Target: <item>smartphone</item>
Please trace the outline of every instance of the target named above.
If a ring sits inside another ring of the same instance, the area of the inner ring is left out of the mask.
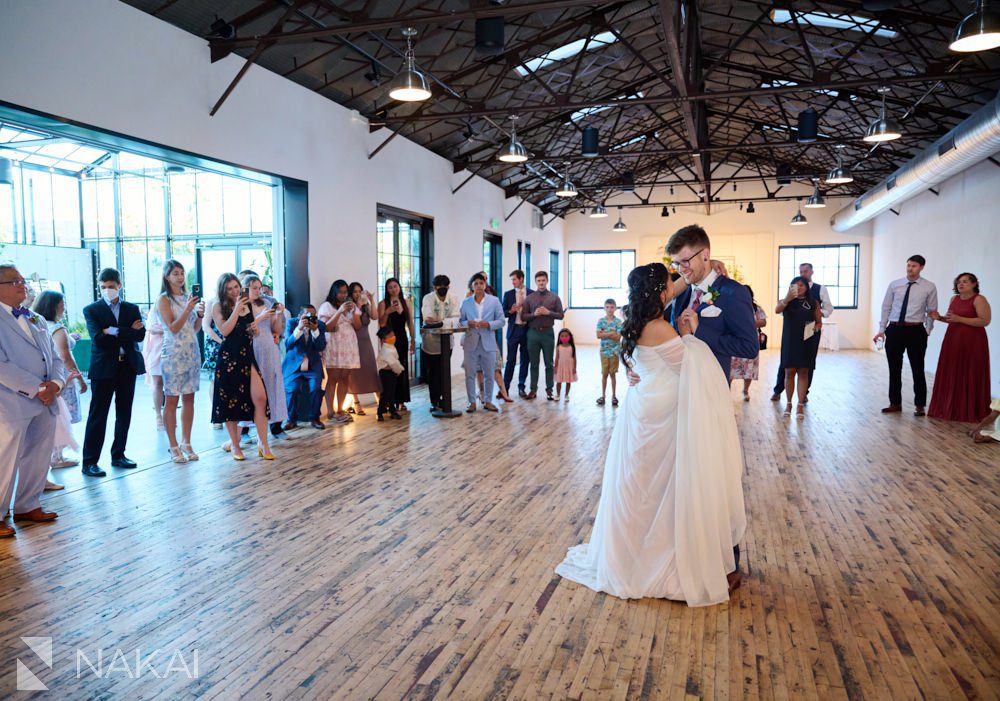
[[[241,296],[249,298],[250,291],[250,287],[243,287],[241,290]]]
[[[202,288],[200,283],[194,283],[191,288],[191,292],[192,296],[201,298],[202,293]]]

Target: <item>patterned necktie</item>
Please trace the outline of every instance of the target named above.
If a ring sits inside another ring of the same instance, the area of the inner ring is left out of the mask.
[[[697,310],[704,292],[701,288],[696,288],[693,295],[693,301],[691,307],[691,309]]]
[[[912,286],[915,284],[915,281],[909,281],[907,284],[907,288],[902,301],[900,313],[897,322],[901,324],[905,322],[906,312],[907,312],[908,300]]]

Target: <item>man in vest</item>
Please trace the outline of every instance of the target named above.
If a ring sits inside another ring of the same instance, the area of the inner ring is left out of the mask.
[[[799,267],[799,274],[808,282],[808,296],[820,303],[822,316],[825,320],[832,314],[833,308],[827,288],[812,281],[813,267],[811,263],[802,263]],[[771,399],[773,401],[779,401],[785,386],[784,373],[784,366],[778,368],[778,376]],[[814,371],[812,368],[809,372],[809,384],[811,388]],[[816,336],[820,335],[821,331],[817,331]]]

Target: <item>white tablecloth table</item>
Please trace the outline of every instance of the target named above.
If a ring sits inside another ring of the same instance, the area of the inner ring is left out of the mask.
[[[836,322],[832,322],[824,321],[820,339],[820,350],[839,351],[840,347],[839,340],[839,334]]]

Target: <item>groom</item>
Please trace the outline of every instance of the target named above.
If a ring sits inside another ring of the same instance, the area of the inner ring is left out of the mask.
[[[732,357],[756,358],[759,353],[759,340],[750,293],[746,287],[728,277],[720,275],[713,267],[710,253],[710,240],[704,229],[697,225],[689,225],[677,231],[668,241],[666,249],[687,286],[674,301],[665,315],[678,332],[680,323],[686,317],[697,316],[699,324],[694,335],[707,344],[719,362],[729,382]],[[738,543],[734,548],[736,570],[728,575],[731,590],[739,586],[741,579],[739,572],[740,549]],[[639,378],[629,370],[630,384],[635,384]]]

